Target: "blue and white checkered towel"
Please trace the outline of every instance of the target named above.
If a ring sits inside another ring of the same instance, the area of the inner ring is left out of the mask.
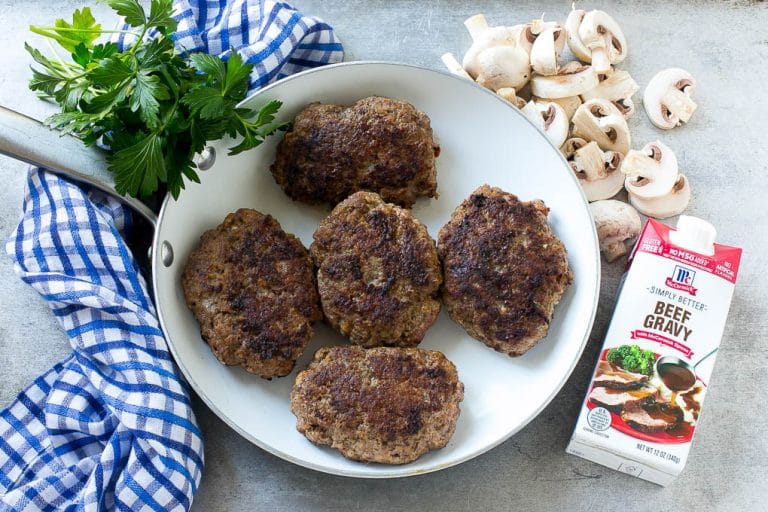
[[[21,222],[6,244],[6,251],[15,262],[15,271],[45,298],[70,339],[72,354],[34,381],[0,415],[0,510],[188,510],[200,480],[203,463],[203,441],[190,405],[189,393],[171,358],[147,293],[146,283],[121,236],[130,225],[130,216],[122,204],[98,191],[83,189],[40,169],[30,169]],[[180,21],[176,41],[180,48],[217,54],[232,46],[254,65],[252,89],[302,69],[341,60],[343,50],[327,24],[302,15],[286,4],[267,0],[184,1],[175,3],[176,18]]]

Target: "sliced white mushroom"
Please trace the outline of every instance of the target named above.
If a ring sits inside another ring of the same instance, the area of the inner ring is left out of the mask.
[[[549,140],[558,148],[564,143],[567,137],[569,129],[569,120],[564,111],[558,104],[554,103],[541,104],[529,101],[521,110],[539,129],[543,131]]]
[[[570,164],[576,175],[588,201],[607,199],[617,194],[624,185],[624,176],[619,170],[622,158],[620,153],[611,151],[603,152],[595,141],[591,141],[575,149],[568,159]],[[579,144],[576,142],[571,143],[575,146]]]
[[[499,96],[521,109],[525,106],[527,102],[522,98],[517,96],[517,91],[513,88],[499,88],[496,92]]]
[[[535,102],[540,103],[554,102],[560,105],[564,110],[568,119],[572,118],[574,113],[582,103],[581,96],[572,96],[561,98],[541,98],[537,96],[531,97]]]
[[[640,217],[633,207],[621,201],[615,200],[602,200],[591,203],[589,207],[597,232],[601,251],[608,262],[611,262],[628,253],[627,243],[632,241],[640,232],[642,225]]]
[[[474,80],[466,71],[458,61],[455,56],[451,53],[446,53],[441,56],[442,61],[446,67],[451,73],[470,80]]]
[[[571,61],[560,69],[558,75],[548,76],[537,75],[531,78],[531,93],[537,97],[554,99],[580,95],[598,85],[598,78],[591,66],[587,66],[575,61]]]
[[[589,141],[596,141],[602,150],[615,151],[625,155],[629,150],[631,141],[628,126],[620,111],[608,100],[597,98],[586,102],[579,107],[572,118],[574,136],[583,138]]]
[[[668,194],[678,180],[678,163],[674,152],[667,146],[659,141],[646,144],[641,150],[632,150],[626,154],[621,166],[621,171],[625,177],[625,187],[630,195],[644,199],[657,198]]]
[[[520,48],[525,50],[530,55],[534,43],[541,28],[537,23],[536,28],[537,32],[534,34],[534,22],[512,26],[515,31],[515,44]]]
[[[547,76],[556,75],[558,71],[558,61],[564,47],[566,39],[566,33],[564,27],[558,23],[553,23],[543,28],[541,32],[537,35],[530,52],[530,62],[533,69],[536,73]]]
[[[581,95],[585,101],[596,98],[601,98],[611,101],[619,110],[623,114],[625,118],[629,118],[635,111],[631,97],[639,90],[639,86],[625,70],[612,70],[611,74],[599,75],[601,79],[600,83],[594,88]]]
[[[612,64],[623,61],[627,55],[627,44],[622,30],[616,21],[608,14],[600,10],[594,10],[586,13],[582,19],[578,29],[579,38],[589,51],[593,68],[599,74],[608,72]]]
[[[663,129],[670,129],[688,122],[697,106],[692,97],[696,84],[695,80],[689,72],[679,68],[669,68],[658,73],[652,78],[645,90],[643,100],[645,109],[652,123],[656,126]]]
[[[677,215],[683,212],[689,203],[691,196],[691,188],[687,179],[683,174],[679,174],[678,178],[670,191],[666,194],[662,196],[654,198],[642,198],[630,193],[629,196],[630,203],[639,211],[647,216],[659,219],[663,219]]]
[[[583,62],[590,63],[591,61],[591,53],[581,40],[579,33],[579,27],[586,13],[584,10],[578,10],[574,8],[569,14],[566,20],[565,26],[567,34],[567,39],[568,45],[574,55]]]
[[[586,145],[589,142],[584,139],[577,137],[571,137],[566,140],[560,149],[564,156],[565,156],[566,160],[570,160],[573,154],[580,148]]]

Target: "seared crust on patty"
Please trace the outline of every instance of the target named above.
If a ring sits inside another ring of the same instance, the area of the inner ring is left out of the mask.
[[[291,395],[291,410],[297,418],[297,429],[315,444],[328,445],[338,450],[346,457],[354,460],[392,464],[407,464],[430,450],[444,447],[453,434],[460,411],[459,404],[463,398],[463,385],[459,380],[455,366],[440,352],[411,348],[396,348],[384,347],[365,349],[355,346],[323,347],[317,351],[311,364],[297,376]]]
[[[472,336],[498,351],[514,356],[522,355],[546,335],[555,307],[573,277],[568,265],[566,250],[561,241],[552,232],[547,222],[548,209],[542,201],[520,202],[518,198],[497,188],[484,185],[479,188],[455,210],[450,220],[439,232],[438,250],[443,263],[444,277],[443,299],[450,316]]]
[[[296,116],[292,126],[278,145],[276,159],[270,169],[276,181],[291,199],[311,203],[327,202],[335,205],[357,190],[377,191],[385,201],[410,208],[419,196],[437,197],[435,158],[440,148],[434,140],[428,116],[404,101],[380,97],[368,97],[348,106],[312,103]]]
[[[202,336],[220,362],[227,365],[237,365],[264,378],[288,375],[313,334],[311,322],[321,318],[312,264],[307,251],[295,236],[285,233],[274,218],[251,209],[240,209],[227,216],[221,225],[202,234],[200,244],[190,255],[182,275],[182,284],[187,303],[200,324]]]
[[[440,310],[439,293],[442,275],[436,247],[425,226],[411,215],[410,211],[385,202],[374,192],[357,192],[341,203],[318,225],[310,251],[317,268],[318,289],[326,321],[354,343],[367,347],[378,346],[415,346],[421,341],[429,327],[434,323]]]

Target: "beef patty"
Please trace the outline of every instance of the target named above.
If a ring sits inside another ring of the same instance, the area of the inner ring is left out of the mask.
[[[190,254],[182,275],[182,284],[187,303],[200,324],[202,336],[220,362],[227,365],[237,365],[264,378],[288,375],[313,334],[311,322],[321,318],[312,264],[306,249],[295,236],[285,233],[274,218],[251,209],[241,209],[228,215],[222,224],[202,235],[199,246]]]
[[[291,411],[297,416],[297,429],[315,444],[328,445],[338,450],[346,457],[354,460],[392,464],[407,464],[430,450],[444,447],[453,434],[460,411],[459,404],[463,398],[463,384],[459,381],[456,368],[442,353],[415,348],[398,348],[384,347],[365,349],[355,346],[336,346],[320,348],[308,368],[298,374],[291,395]]]
[[[350,106],[312,103],[296,116],[292,126],[278,145],[276,159],[270,169],[276,181],[291,199],[311,203],[327,202],[335,205],[354,192],[361,190],[376,191],[386,201],[410,208],[419,196],[436,197],[436,175],[435,160],[440,148],[434,140],[428,116],[404,101],[378,97],[367,97]]]
[[[367,347],[378,346],[415,346],[421,341],[429,327],[434,323],[440,310],[439,291],[442,280],[440,265],[434,241],[430,238],[425,226],[411,215],[409,211],[383,201],[378,194],[370,192],[357,192],[338,205],[327,218],[320,222],[315,232],[310,251],[317,268],[318,289],[326,321],[354,343]]]
[[[546,335],[556,305],[572,279],[566,256],[566,249],[547,224],[548,209],[542,201],[521,202],[516,196],[484,184],[473,192],[454,212],[450,220],[439,232],[438,250],[443,263],[444,277],[443,299],[450,316],[472,336],[494,349],[512,356],[522,355]]]

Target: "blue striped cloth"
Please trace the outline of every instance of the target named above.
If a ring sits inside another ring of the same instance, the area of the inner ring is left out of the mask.
[[[0,510],[188,510],[200,481],[203,464],[203,440],[191,407],[188,390],[172,360],[147,293],[147,285],[121,235],[131,226],[130,215],[121,203],[96,190],[82,188],[35,167],[29,172],[21,222],[5,245],[17,273],[45,298],[69,338],[73,353],[30,384],[6,409],[0,411]],[[176,41],[181,49],[223,54],[233,47],[254,65],[252,89],[305,68],[342,60],[342,48],[329,27],[319,20],[302,15],[286,3],[267,1],[183,1],[174,4],[179,26]]]

